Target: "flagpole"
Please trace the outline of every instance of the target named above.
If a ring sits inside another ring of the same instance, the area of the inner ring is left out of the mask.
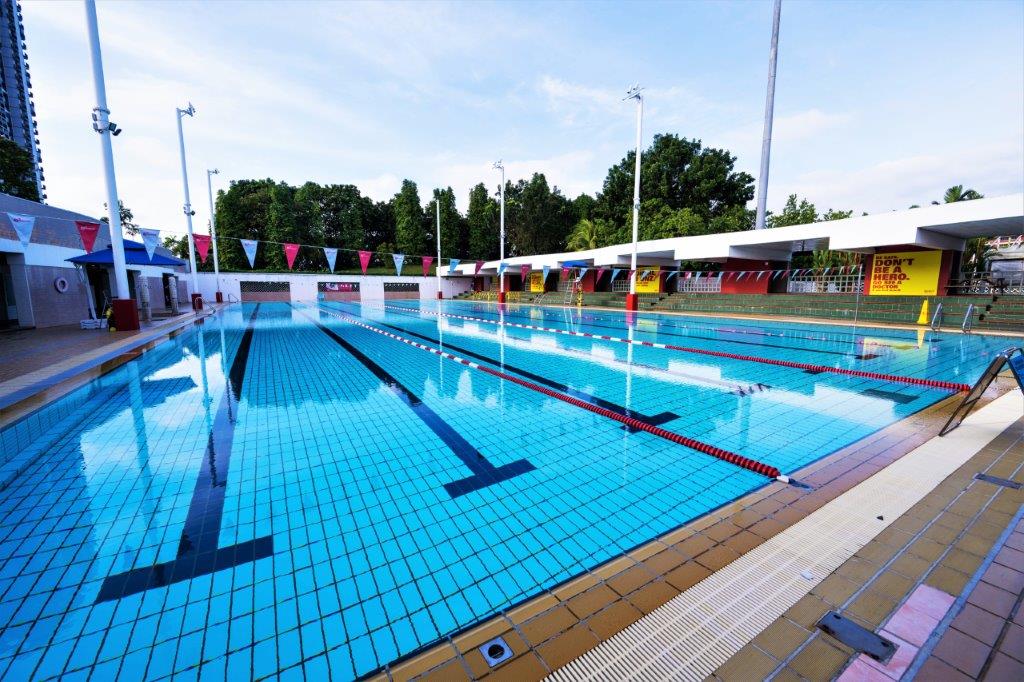
[[[638,227],[640,204],[640,182],[642,131],[643,99],[639,85],[635,85],[627,93],[626,99],[635,99],[637,103],[637,113],[636,136],[634,180],[633,206],[632,215],[632,245],[630,287],[626,302],[626,311],[636,311],[638,307],[636,287],[638,238]]]
[[[223,302],[223,295],[220,289],[219,268],[218,247],[215,226],[215,213],[212,195],[212,175],[219,174],[219,169],[207,169],[208,185],[208,192],[210,216],[210,232],[213,245],[213,255],[215,278],[215,299],[218,303]]]
[[[119,131],[114,123],[109,121],[109,112],[106,95],[101,51],[99,39],[97,14],[94,0],[85,0],[85,9],[87,28],[89,38],[94,85],[97,105],[93,110],[93,128],[100,135],[107,199],[110,238],[115,279],[117,298],[123,300],[130,300],[130,294],[123,242],[120,208],[115,176],[111,137]],[[117,329],[138,329],[138,322],[132,327],[129,320],[116,320]]]
[[[198,280],[197,276],[192,219],[192,211],[190,201],[184,141],[183,137],[182,118],[186,115],[193,117],[196,110],[190,102],[187,109],[176,108],[176,114],[184,195],[185,202],[183,208],[186,219],[189,259],[191,275],[192,292],[191,296],[193,309],[198,310],[202,308],[202,300],[198,290]]]
[[[762,152],[758,185],[755,229],[763,229],[766,225],[766,204],[772,132],[776,74],[778,41],[781,9],[781,0],[775,0],[773,11],[773,22],[769,60],[769,70],[763,131]]]
[[[437,281],[437,293],[436,298],[439,300],[443,299],[442,284],[440,273],[441,259],[441,232],[440,209],[440,192],[435,194],[436,213],[437,261],[435,270]]]
[[[501,159],[494,164],[494,169],[500,169],[501,173],[500,200],[500,218],[499,263],[504,262],[505,254],[505,168]],[[503,270],[499,276],[499,290],[498,299],[499,303],[505,303],[505,276]]]

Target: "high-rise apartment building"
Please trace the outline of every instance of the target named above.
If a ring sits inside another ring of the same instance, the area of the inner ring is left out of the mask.
[[[40,198],[45,201],[45,187],[32,93],[21,7],[17,0],[0,0],[0,136],[10,139],[32,155],[34,162],[34,172]]]

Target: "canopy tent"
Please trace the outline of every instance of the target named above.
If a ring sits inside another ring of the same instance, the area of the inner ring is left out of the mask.
[[[172,267],[184,265],[184,261],[176,258],[170,257],[155,252],[150,260],[143,243],[127,240],[123,240],[126,265],[146,265],[166,267]],[[86,265],[90,264],[99,265],[113,265],[113,255],[110,246],[106,248],[66,259],[68,261],[75,264]]]

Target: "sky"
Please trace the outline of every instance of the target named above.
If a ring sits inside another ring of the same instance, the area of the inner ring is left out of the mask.
[[[214,192],[236,179],[271,178],[288,182],[351,183],[376,200],[388,200],[406,177],[417,182],[425,203],[434,187],[452,186],[464,211],[471,186],[481,181],[496,189],[500,179],[492,164],[502,158],[512,181],[541,171],[568,196],[599,192],[606,173],[635,143],[635,106],[621,98],[635,82],[645,87],[644,146],[658,133],[673,133],[727,149],[737,157],[736,168],[758,176],[771,24],[770,1],[530,3],[178,2],[98,2],[98,14],[111,118],[125,131],[113,141],[119,194],[141,225],[181,235],[185,230],[175,108],[194,103],[198,113],[183,121],[196,230],[204,231],[209,216],[205,170],[218,167]],[[940,199],[946,187],[962,183],[992,197],[1024,189],[1024,3],[1014,0],[955,2],[783,1],[768,207],[778,211],[792,192],[826,210],[889,211]],[[101,216],[105,195],[98,137],[90,127],[95,100],[82,2],[23,0],[22,4],[49,204]]]

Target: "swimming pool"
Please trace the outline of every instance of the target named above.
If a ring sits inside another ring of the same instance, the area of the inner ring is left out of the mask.
[[[363,303],[271,303],[235,305],[0,432],[4,463],[0,486],[0,674],[13,679],[67,677],[263,676],[302,673],[346,678],[364,675],[612,558],[771,481],[770,468],[787,474],[951,394],[918,381],[970,383],[1010,340],[967,335],[645,314],[632,322],[622,313],[401,300]],[[679,437],[763,465],[760,472],[679,444]]]

